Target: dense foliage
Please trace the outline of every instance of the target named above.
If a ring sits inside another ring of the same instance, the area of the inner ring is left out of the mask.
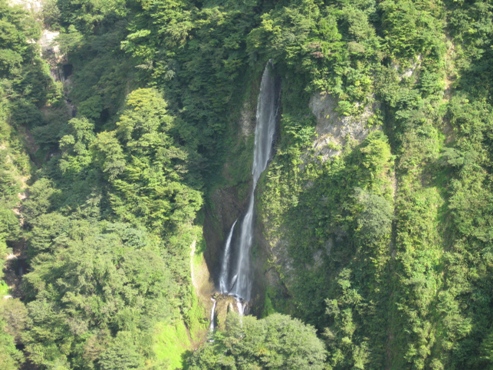
[[[489,1],[409,0],[172,0],[46,0],[42,13],[34,16],[0,0],[0,255],[14,254],[28,266],[21,284],[1,283],[0,295],[15,295],[0,302],[0,369],[16,369],[24,360],[42,369],[105,369],[174,368],[182,366],[182,353],[199,342],[206,323],[190,280],[190,245],[199,240],[203,202],[210,218],[215,213],[214,192],[247,189],[252,140],[235,132],[258,88],[258,78],[267,60],[271,59],[282,85],[281,119],[275,157],[259,184],[258,222],[271,253],[263,268],[275,271],[278,281],[267,288],[265,313],[275,310],[298,318],[275,314],[262,319],[229,317],[225,327],[186,360],[191,368],[212,368],[451,369],[485,369],[493,366],[492,219],[492,77],[493,10]],[[61,32],[58,41],[63,56],[49,56],[51,65],[41,58],[37,40],[42,27]],[[324,127],[364,127],[361,136],[323,137]],[[319,97],[325,98],[331,114],[316,120],[309,109]],[[5,281],[19,281],[22,274],[13,261],[1,262],[7,266]],[[64,84],[52,78],[57,73],[63,75]]]
[[[114,369],[144,367],[145,360],[157,356],[151,351],[156,324],[180,321],[190,307],[192,298],[189,292],[188,249],[195,235],[191,223],[201,204],[200,193],[186,185],[186,154],[168,135],[174,119],[167,114],[165,101],[155,89],[138,89],[129,94],[114,130],[94,133],[94,124],[84,117],[71,119],[60,142],[60,155],[50,161],[48,172],[39,174],[39,178],[31,187],[32,196],[24,205],[26,220],[30,227],[28,238],[32,272],[25,276],[24,287],[30,320],[23,339],[30,361],[50,368],[54,367]],[[159,361],[153,366],[164,366]]]
[[[1,258],[0,263],[0,294],[2,298],[0,302],[0,368],[8,370],[17,369],[22,360],[22,354],[15,346],[21,342],[20,336],[25,322],[25,308],[18,299],[3,299],[9,292],[7,283],[3,282],[5,262],[5,258],[11,251],[7,246],[23,237],[18,217],[20,204],[19,195],[26,186],[25,181],[30,176],[31,166],[29,158],[24,149],[26,143],[21,135],[29,128],[38,123],[37,120],[40,116],[38,109],[45,104],[53,92],[47,82],[52,80],[46,76],[45,66],[39,57],[36,49],[28,40],[39,37],[39,30],[25,13],[19,9],[9,7],[6,1],[1,0],[0,5],[0,254]]]
[[[325,350],[322,341],[317,337],[314,329],[305,325],[300,321],[284,315],[276,314],[271,315],[264,319],[258,320],[252,316],[242,318],[232,312],[227,319],[225,332],[214,333],[213,339],[208,342],[188,360],[189,369],[214,369],[223,368],[246,369],[259,368],[284,369],[288,368],[311,369],[324,369]]]
[[[376,97],[380,102],[380,111],[373,109],[378,121],[383,118],[382,134],[377,131],[359,145],[347,145],[338,158],[319,164],[316,152],[312,160],[297,161],[300,151],[308,157],[313,150],[301,127],[292,124],[296,111],[288,103],[289,96],[284,96],[283,143],[269,172],[263,196],[264,220],[274,242],[280,239],[291,248],[289,254],[295,273],[283,278],[293,296],[291,308],[279,304],[279,309],[295,313],[324,331],[329,353],[329,363],[334,368],[388,368],[481,369],[490,365],[491,294],[486,287],[490,285],[491,265],[488,258],[490,186],[488,179],[489,143],[484,133],[490,122],[490,88],[480,76],[489,73],[485,61],[489,52],[492,9],[482,2],[383,1],[377,5],[370,2],[334,2],[329,8],[337,18],[341,51],[329,72],[341,76],[322,89],[339,97],[338,112],[341,116],[355,115]],[[365,85],[363,76],[350,80],[357,68],[369,71],[370,80]],[[320,67],[311,65],[312,83],[316,83]],[[352,24],[350,14],[367,14],[368,24],[361,15]],[[358,30],[367,32],[358,41]],[[354,95],[355,87],[365,95]],[[271,302],[283,295],[274,293]],[[343,62],[346,68],[337,68]]]

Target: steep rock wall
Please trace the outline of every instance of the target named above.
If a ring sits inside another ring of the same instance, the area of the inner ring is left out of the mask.
[[[367,136],[370,131],[368,124],[369,117],[373,117],[377,104],[363,106],[362,113],[357,116],[347,116],[339,114],[336,109],[338,105],[338,100],[331,95],[323,93],[316,93],[312,95],[309,103],[309,107],[311,111],[316,118],[317,123],[316,128],[317,136],[313,144],[316,154],[321,156],[324,161],[333,156],[339,155],[343,147],[349,140],[361,143]]]
[[[317,193],[321,187],[319,178],[311,173],[322,171],[333,162],[357,152],[370,133],[381,130],[381,126],[374,124],[379,113],[379,105],[373,102],[359,109],[360,114],[352,116],[343,115],[337,112],[338,100],[329,94],[314,93],[307,104],[307,114],[312,114],[315,120],[314,134],[302,151],[296,154],[298,160],[285,161],[282,157],[274,158],[273,168],[263,179],[260,190],[265,192],[261,197],[256,238],[259,242],[260,257],[258,262],[263,263],[262,269],[265,297],[264,314],[269,314],[272,310],[296,314],[296,301],[302,299],[296,291],[302,290],[308,273],[314,280],[327,275],[328,260],[335,245],[344,244],[348,232],[342,228],[334,227],[324,237],[314,238],[319,240],[300,258],[299,235],[306,233],[309,238],[314,236],[309,234],[320,225],[310,213],[314,203],[328,212],[333,205],[326,199],[323,192]],[[285,128],[281,122],[280,146],[289,139]],[[309,289],[307,285],[305,300],[309,298]],[[293,219],[299,218],[299,222],[293,224]],[[352,192],[353,188],[346,191]],[[320,313],[314,312],[314,316]]]
[[[207,245],[206,256],[208,265],[214,278],[216,287],[219,285],[218,278],[222,262],[224,245],[227,236],[234,221],[242,217],[246,210],[252,183],[252,169],[254,138],[256,119],[257,101],[260,85],[260,75],[247,86],[245,95],[236,118],[232,121],[229,140],[231,146],[223,165],[221,175],[216,185],[208,195],[205,210],[204,235]],[[252,298],[248,304],[246,312],[259,316],[261,315],[266,284],[264,276],[264,267],[270,255],[263,246],[262,225],[255,221],[260,218],[254,211],[254,233],[253,244],[251,249],[252,257],[251,261],[254,279],[252,290]],[[219,317],[221,312],[225,313],[233,307],[227,299],[217,299],[217,310]],[[280,89],[280,79],[276,83]],[[220,323],[222,318],[218,318]]]
[[[241,214],[246,207],[251,181],[251,171],[253,144],[253,136],[255,125],[256,97],[255,92],[259,85],[255,81],[246,93],[241,108],[233,120],[228,134],[230,143],[229,152],[224,160],[221,173],[217,177],[216,183],[206,196],[204,227],[204,236],[206,243],[205,257],[215,284],[217,287],[225,239],[233,223]]]

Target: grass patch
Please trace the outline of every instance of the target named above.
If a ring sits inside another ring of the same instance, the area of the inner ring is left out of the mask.
[[[189,311],[187,313],[187,321],[189,328],[192,341],[195,344],[201,343],[206,337],[208,325],[208,315],[206,311],[207,303],[210,302],[210,296],[213,286],[209,286],[209,282],[210,278],[208,268],[203,254],[206,247],[205,241],[202,237],[198,237],[196,245],[195,253],[191,256],[195,282],[191,294],[191,303]]]
[[[208,320],[206,320],[206,314],[204,308],[200,303],[198,298],[196,294],[192,294],[192,304],[188,313],[188,319],[190,334],[191,339],[194,344],[198,344],[202,342],[205,338],[207,333],[208,324]]]
[[[169,323],[161,322],[156,325],[153,343],[153,351],[156,357],[157,362],[165,369],[183,369],[182,355],[191,348],[191,343],[185,325],[181,320],[177,320],[174,325]]]

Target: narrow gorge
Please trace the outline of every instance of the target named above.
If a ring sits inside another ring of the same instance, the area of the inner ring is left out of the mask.
[[[252,282],[253,276],[251,266],[251,250],[254,234],[253,230],[255,205],[255,192],[260,176],[266,168],[271,156],[279,110],[279,102],[278,89],[272,69],[272,62],[268,61],[262,77],[257,103],[253,161],[252,170],[252,184],[248,202],[248,207],[241,219],[235,221],[232,225],[225,243],[219,279],[220,284],[219,289],[221,294],[231,295],[240,301],[240,312],[244,313],[244,308],[251,298]],[[239,228],[235,227],[239,220]]]

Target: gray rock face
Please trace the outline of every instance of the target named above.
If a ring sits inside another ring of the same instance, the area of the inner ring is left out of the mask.
[[[316,155],[321,157],[324,162],[331,157],[336,156],[340,154],[345,144],[350,140],[361,142],[365,139],[371,130],[368,127],[368,120],[374,113],[374,106],[370,105],[365,106],[362,113],[357,116],[348,116],[340,115],[336,110],[338,103],[337,99],[328,94],[318,93],[313,95],[309,102],[309,106],[317,121],[316,129],[318,136],[313,145]]]
[[[368,104],[359,108],[360,114],[353,116],[345,116],[337,112],[338,100],[332,95],[321,93],[315,93],[309,101],[309,107],[316,119],[316,130],[317,136],[312,145],[313,154],[301,154],[305,161],[310,161],[314,159],[326,161],[341,154],[344,147],[349,143],[357,145],[365,139],[372,130],[379,129],[368,124],[369,119],[374,115],[378,108],[377,104]],[[269,239],[267,235],[258,235],[257,240],[261,241],[261,246],[268,254],[268,263],[265,269],[266,284],[288,297],[290,289],[296,281],[296,274],[293,263],[288,251],[288,241],[281,236]],[[330,254],[335,241],[329,238],[326,242],[324,247],[314,252],[312,262],[304,267],[309,270],[316,270],[322,268],[324,258]],[[270,227],[267,225],[261,225],[260,230]],[[306,183],[304,188],[309,188],[312,184]],[[276,235],[284,235],[281,229]]]
[[[222,330],[225,330],[225,324],[227,316],[229,312],[234,312],[240,314],[238,307],[238,303],[236,299],[232,296],[225,294],[216,294],[213,298],[215,299],[216,303],[214,314],[214,318],[215,326],[216,327]]]
[[[12,6],[21,6],[27,10],[28,11],[35,13],[40,13],[43,7],[42,0],[9,0],[8,3]]]

